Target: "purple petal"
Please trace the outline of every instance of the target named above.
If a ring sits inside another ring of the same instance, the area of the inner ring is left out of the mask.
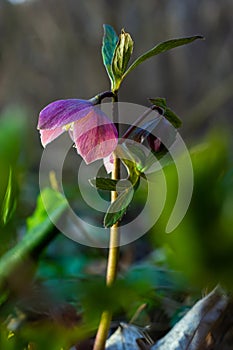
[[[39,115],[38,129],[54,129],[65,125],[71,123],[84,117],[91,111],[93,105],[90,101],[77,99],[69,99],[65,100],[59,100],[51,103],[42,110]]]
[[[115,126],[99,108],[93,107],[89,114],[85,117],[75,122],[73,128],[73,138],[78,152],[83,158],[87,164],[88,164],[98,159],[104,158],[113,152],[117,145],[118,141],[118,136],[117,131]]]
[[[157,152],[160,150],[161,142],[161,140],[153,135],[154,134],[150,134],[147,139],[148,141],[148,143],[152,151]]]
[[[44,147],[49,143],[55,139],[65,131],[62,127],[51,130],[40,130],[41,143],[43,147]]]

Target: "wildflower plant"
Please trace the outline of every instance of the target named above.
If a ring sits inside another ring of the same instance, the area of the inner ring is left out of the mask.
[[[98,189],[111,192],[111,203],[104,217],[104,227],[110,229],[109,252],[106,276],[106,283],[108,287],[112,287],[117,276],[120,235],[119,225],[133,196],[133,192],[137,190],[141,178],[145,178],[145,173],[153,164],[157,160],[162,159],[176,138],[176,129],[181,126],[181,121],[172,110],[168,107],[165,99],[158,97],[149,99],[150,105],[147,111],[143,114],[125,131],[123,135],[119,135],[118,122],[118,92],[125,78],[139,65],[151,57],[180,46],[188,44],[203,37],[199,36],[175,39],[160,43],[139,57],[131,63],[134,43],[129,33],[122,30],[119,37],[110,25],[104,25],[104,32],[102,48],[102,57],[111,85],[110,90],[99,94],[89,100],[75,99],[59,100],[51,103],[40,112],[38,126],[40,132],[42,145],[45,146],[67,130],[77,151],[87,164],[94,162],[98,159],[103,159],[106,170],[112,176],[89,178],[90,185]],[[107,308],[102,314],[95,341],[94,350],[104,350],[113,312]],[[111,98],[113,106],[113,122],[101,109],[101,103],[106,97]],[[151,111],[157,111],[157,116],[148,121],[144,121]],[[127,170],[127,178],[121,179],[121,166]],[[156,129],[158,135],[166,135],[158,138],[152,133]],[[165,145],[163,139],[167,140]]]

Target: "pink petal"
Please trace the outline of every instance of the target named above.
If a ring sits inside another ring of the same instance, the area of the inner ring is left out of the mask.
[[[55,139],[65,131],[62,127],[51,130],[40,130],[41,143],[43,147],[44,147],[49,143]]]
[[[39,114],[38,129],[54,129],[71,123],[84,117],[88,114],[90,110],[93,106],[92,102],[86,100],[74,99],[68,99],[66,100],[59,100],[51,103],[44,108]]]
[[[114,162],[114,158],[112,152],[111,154],[104,158],[103,161],[105,168],[108,174],[112,172],[113,170]]]
[[[83,158],[87,164],[88,164],[98,159],[104,158],[113,152],[117,145],[118,141],[118,136],[117,131],[115,126],[99,108],[93,107],[90,111],[86,117],[74,122],[73,131],[73,136],[77,151]]]
[[[154,134],[150,134],[147,139],[148,141],[148,143],[152,151],[157,152],[160,150],[161,142],[161,140],[153,135]]]

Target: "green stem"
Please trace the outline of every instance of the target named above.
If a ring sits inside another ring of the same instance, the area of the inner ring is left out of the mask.
[[[109,252],[107,265],[106,280],[106,286],[111,287],[114,283],[117,276],[118,263],[119,249],[120,235],[119,228],[119,224],[117,223],[110,228],[110,233]],[[99,326],[97,333],[93,350],[104,350],[106,341],[108,334],[111,322],[112,316],[112,311],[109,309],[103,311],[100,321]],[[116,180],[120,180],[120,159],[116,157],[114,159],[114,165],[112,173],[112,179]],[[113,119],[115,123],[117,123],[118,115],[117,104],[113,104]],[[111,204],[115,201],[117,197],[117,192],[113,191],[111,193]],[[113,97],[113,102],[117,102],[118,98],[116,92]]]

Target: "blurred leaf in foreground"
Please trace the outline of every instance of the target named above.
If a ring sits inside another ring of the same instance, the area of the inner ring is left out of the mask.
[[[9,170],[9,176],[4,197],[2,202],[1,205],[0,217],[0,221],[3,226],[6,225],[11,218],[15,210],[16,206],[16,196],[15,183],[12,171],[12,167]]]
[[[61,194],[49,188],[45,188],[41,193],[38,198],[37,206],[35,211],[31,218],[28,219],[28,231],[20,242],[3,256],[0,260],[0,290],[8,289],[19,290],[25,287],[24,284],[28,276],[32,273],[31,269],[33,269],[33,262],[38,259],[38,256],[51,240],[56,236],[57,232],[53,229],[54,227],[43,206],[42,197],[46,202],[50,209],[50,216],[53,221],[58,220],[67,208],[67,202]]]
[[[230,161],[230,151],[229,140],[226,133],[218,131],[214,133],[203,143],[194,148],[191,152],[194,174],[194,189],[192,199],[187,213],[180,225],[169,235],[165,234],[165,227],[175,202],[178,186],[177,176],[175,166],[170,166],[164,169],[168,188],[165,208],[160,218],[153,229],[153,240],[156,246],[162,246],[166,252],[167,258],[171,268],[182,271],[189,277],[191,284],[201,287],[208,285],[210,287],[219,282],[232,289],[233,285],[232,277],[233,261],[233,218],[232,213],[233,205],[232,164]],[[159,185],[157,180],[155,191],[157,191],[157,202],[161,195],[158,189]],[[155,202],[152,211],[152,216],[156,206]]]
[[[8,108],[1,114],[0,121],[0,167],[1,171],[0,180],[0,226],[3,227],[9,222],[16,208],[18,193],[18,186],[20,175],[19,159],[22,154],[23,144],[25,137],[26,126],[25,119],[25,115],[23,111],[17,108]],[[5,238],[1,237],[2,244]],[[4,251],[4,248],[0,250]]]

